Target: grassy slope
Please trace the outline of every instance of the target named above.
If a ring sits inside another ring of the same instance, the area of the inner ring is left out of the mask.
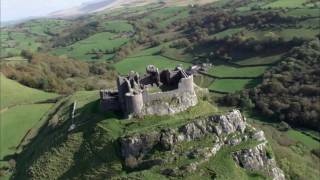
[[[1,141],[0,160],[5,156],[13,153],[17,150],[17,146],[21,141],[27,132],[34,126],[38,123],[41,118],[50,108],[53,104],[31,104],[27,105],[22,105],[11,108],[6,111],[1,113]]]
[[[76,42],[76,43],[66,47],[55,49],[53,53],[59,55],[66,55],[73,58],[81,60],[90,60],[94,56],[92,55],[87,55],[87,53],[94,49],[96,50],[100,50],[104,51],[108,49],[109,50],[114,49],[112,48],[117,48],[128,42],[128,39],[126,38],[117,37],[117,34],[115,34],[108,32],[102,32],[104,33],[100,33],[93,35],[86,39]]]
[[[118,20],[120,21],[108,21],[103,25],[105,25],[105,29],[108,31],[123,32],[130,32],[134,31],[133,27],[130,23],[129,25],[128,22],[123,20]]]
[[[28,171],[30,164],[32,168],[31,172],[35,178],[42,179],[52,177],[58,177],[63,179],[70,178],[99,178],[112,176],[114,177],[119,176],[125,178],[159,179],[167,179],[160,174],[160,168],[167,167],[175,167],[183,165],[193,161],[183,156],[177,161],[160,167],[158,166],[149,170],[141,171],[130,173],[122,169],[121,161],[118,154],[119,150],[115,140],[119,137],[134,133],[141,133],[156,130],[167,127],[177,127],[199,116],[220,113],[219,109],[205,101],[200,101],[199,105],[189,109],[185,112],[172,116],[159,117],[155,116],[142,119],[134,119],[130,121],[125,121],[113,114],[107,113],[98,113],[98,92],[94,91],[90,92],[79,92],[72,96],[68,102],[56,114],[60,120],[60,126],[53,131],[49,129],[41,134],[37,136],[33,144],[22,159],[18,160],[24,163],[18,165],[19,174],[16,178],[25,178],[24,171]],[[251,180],[251,174],[236,166],[229,154],[236,149],[227,147],[207,164],[203,169],[205,172],[209,168],[214,170],[221,178],[226,177],[245,177]],[[72,133],[67,133],[66,129],[70,126],[71,121],[66,115],[69,105],[75,100],[78,102],[76,119],[77,129]],[[178,146],[177,151],[185,152],[187,149],[197,147],[208,147],[212,142],[212,138],[204,138],[194,142],[187,142]],[[211,176],[196,173],[188,175],[189,179],[202,177],[207,179]],[[172,155],[168,153],[154,152],[153,157],[167,157]],[[251,144],[238,146],[240,148],[249,147]],[[50,141],[44,141],[44,139],[50,139]],[[221,163],[222,159],[226,163]],[[227,167],[228,171],[224,171]]]
[[[33,102],[41,101],[52,98],[57,97],[57,95],[52,93],[49,93],[34,89],[30,88],[29,88],[18,83],[5,77],[5,76],[0,74],[1,90],[1,109],[11,106],[22,104],[26,104],[35,103]]]
[[[267,138],[272,147],[274,154],[281,169],[284,170],[287,175],[290,175],[290,179],[316,179],[320,176],[320,172],[318,167],[320,166],[320,159],[314,156],[310,151],[314,148],[320,148],[320,142],[315,140],[311,137],[303,134],[300,131],[292,129],[288,131],[279,131],[276,127],[280,124],[269,122],[271,121],[264,118],[250,115],[247,116],[248,121],[252,123],[257,127],[261,129],[265,132]]]

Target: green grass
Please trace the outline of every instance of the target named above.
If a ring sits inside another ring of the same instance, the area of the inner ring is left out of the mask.
[[[118,20],[120,21],[108,21],[104,24],[105,28],[107,31],[122,32],[130,32],[134,31],[133,26],[126,21],[122,20]]]
[[[298,131],[294,130],[289,130],[287,133],[288,137],[292,139],[300,142],[308,147],[308,148],[313,149],[319,149],[320,147],[320,142]]]
[[[17,146],[28,131],[31,128],[36,125],[44,114],[48,111],[52,104],[31,104],[18,106],[11,108],[4,112],[1,112],[1,159],[5,156],[15,152]]]
[[[312,9],[310,8],[300,8],[298,9],[292,9],[287,12],[286,15],[290,16],[299,17],[303,16],[318,17],[320,16],[319,11],[317,8]]]
[[[208,71],[209,74],[212,75],[219,77],[256,77],[261,75],[265,72],[268,67],[268,66],[247,67],[240,67],[242,68],[237,67],[233,67],[225,65],[218,65],[216,66],[215,66]]]
[[[57,95],[52,93],[49,93],[34,89],[30,88],[29,88],[18,83],[5,77],[4,75],[0,74],[1,88],[0,87],[1,93],[1,109],[11,106],[16,105],[23,104],[27,104],[52,98],[57,97]]]
[[[225,37],[230,36],[234,34],[238,33],[246,29],[242,27],[239,28],[231,28],[221,32],[211,35],[210,37],[213,38],[221,39]]]
[[[315,180],[319,179],[320,173],[319,169],[320,163],[320,159],[316,157],[310,152],[311,148],[319,147],[319,143],[310,137],[303,134],[299,131],[292,129],[288,131],[280,131],[276,129],[278,123],[272,122],[272,120],[261,117],[254,116],[250,115],[246,115],[248,122],[252,124],[256,127],[263,130],[276,158],[278,166],[284,171],[288,179],[306,179]],[[299,146],[302,142],[305,146]]]
[[[117,37],[117,34],[109,33],[111,32],[102,32],[104,33],[100,33],[93,35],[86,39],[77,42],[69,46],[61,48],[55,49],[52,54],[61,55],[66,55],[69,57],[81,60],[91,60],[94,55],[88,54],[86,54],[92,51],[90,50],[100,50],[100,48],[103,52],[106,50],[110,50],[114,48],[117,48],[128,42],[129,39],[125,38]]]
[[[266,40],[272,38],[278,38],[280,37],[284,39],[285,40],[290,40],[295,37],[298,37],[310,39],[315,37],[318,33],[318,31],[313,29],[299,28],[285,28],[287,29],[279,30],[263,30],[251,31],[247,31],[244,36],[246,38],[254,38],[258,40]]]
[[[145,69],[147,65],[153,64],[154,65],[160,69],[171,68],[173,68],[180,64],[182,64],[184,68],[186,68],[190,66],[192,64],[180,62],[178,61],[174,61],[164,57],[160,56],[140,56],[142,57],[126,58],[119,62],[114,65],[117,71],[121,74],[126,74],[132,70],[143,74],[145,73]]]
[[[216,79],[209,87],[209,89],[212,90],[222,92],[226,92],[230,93],[242,90],[247,88],[251,88],[256,86],[259,82],[258,80],[244,79]]]
[[[282,58],[280,57],[284,54],[275,54],[277,55],[257,56],[256,56],[245,59],[244,59],[234,62],[240,65],[254,65],[267,64],[271,64],[277,62]]]
[[[207,88],[211,85],[214,80],[213,78],[203,75],[196,75],[198,76],[194,76],[194,81],[198,86],[202,87]]]
[[[21,55],[20,54],[21,50],[26,49],[24,50],[36,51],[41,45],[40,43],[36,42],[36,37],[32,35],[20,32],[4,32],[2,33],[1,34],[1,46],[2,50],[1,55],[0,57],[13,56]]]
[[[26,22],[23,26],[23,29],[31,33],[42,36],[48,36],[47,32],[55,33],[59,33],[63,31],[63,29],[67,28],[71,23],[67,22],[69,21],[58,19],[44,19],[40,20],[34,20]]]
[[[234,147],[228,147],[230,146],[222,147],[222,149],[204,166],[207,168],[216,173],[217,177],[215,178],[220,179],[265,179],[263,175],[250,173],[249,171],[247,172],[236,164],[233,159],[231,153],[243,149],[245,149],[253,147],[258,144],[255,142],[246,142],[241,144]]]
[[[305,0],[277,0],[275,1],[270,3],[262,7],[264,7],[269,8],[267,7],[276,8],[288,8],[303,7],[303,5],[301,5],[307,1]]]

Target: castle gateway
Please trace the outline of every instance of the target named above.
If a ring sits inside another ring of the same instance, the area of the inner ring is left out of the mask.
[[[165,70],[159,71],[153,64],[146,67],[146,74],[141,77],[135,72],[130,72],[127,77],[119,76],[117,80],[118,91],[104,90],[100,90],[100,98],[101,108],[105,111],[122,111],[128,119],[133,116],[156,115],[165,115],[178,113],[196,105],[198,101],[194,88],[193,76],[191,73],[187,73],[179,66],[172,70]]]

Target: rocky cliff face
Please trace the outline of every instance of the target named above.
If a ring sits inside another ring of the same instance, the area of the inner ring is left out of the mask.
[[[238,110],[233,110],[233,111],[224,115],[217,115],[195,119],[195,120],[177,128],[171,128],[163,129],[158,132],[153,132],[142,134],[131,135],[120,139],[121,151],[121,155],[125,161],[125,165],[130,168],[138,168],[147,164],[149,165],[147,168],[152,166],[170,162],[170,157],[168,160],[160,159],[148,159],[153,150],[155,149],[173,154],[176,152],[175,147],[179,144],[186,142],[197,141],[207,137],[213,142],[212,146],[203,148],[197,148],[190,152],[185,152],[185,155],[190,156],[199,156],[204,157],[198,161],[192,163],[186,167],[181,168],[190,171],[196,170],[199,165],[208,161],[224,146],[234,146],[251,141],[252,142],[256,142],[255,146],[249,148],[245,148],[233,153],[233,158],[240,167],[247,169],[260,171],[276,180],[281,180],[285,178],[282,170],[278,168],[275,161],[271,155],[271,153],[268,154],[268,146],[263,131],[259,131],[247,124],[245,119]],[[179,174],[179,170],[175,169],[164,169],[163,174],[171,176]]]

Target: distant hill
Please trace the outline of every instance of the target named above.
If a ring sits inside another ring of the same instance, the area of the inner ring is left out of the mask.
[[[217,0],[160,0],[108,0],[97,0],[90,3],[86,3],[80,6],[51,13],[49,16],[56,17],[69,17],[87,14],[98,12],[108,9],[110,10],[125,7],[130,7],[141,6],[153,3],[157,3],[161,2],[168,6],[172,5],[181,6],[196,4],[203,4],[215,1]]]

